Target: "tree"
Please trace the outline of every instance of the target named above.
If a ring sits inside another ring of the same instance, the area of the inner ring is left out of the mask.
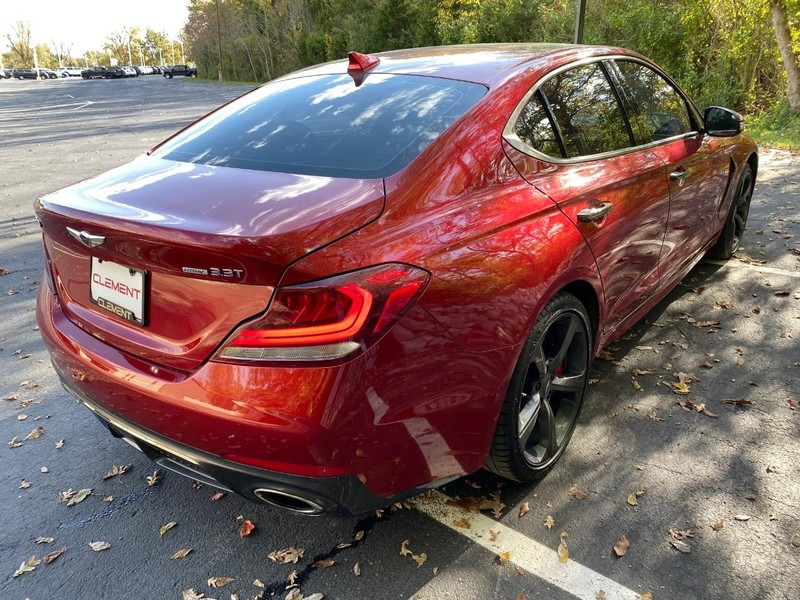
[[[770,4],[772,19],[778,46],[784,65],[786,73],[787,87],[789,105],[795,114],[800,114],[800,62],[792,46],[792,41],[786,9],[781,0],[770,0]],[[795,14],[795,29],[800,23],[800,18]]]
[[[31,42],[31,32],[29,24],[25,22],[17,21],[16,26],[12,26],[12,32],[5,35],[10,45],[10,51],[13,62],[20,66],[28,67],[33,66],[33,48]]]

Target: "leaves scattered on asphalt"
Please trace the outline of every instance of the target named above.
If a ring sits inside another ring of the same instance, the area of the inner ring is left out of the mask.
[[[161,526],[159,530],[160,536],[162,536],[171,529],[175,527],[178,524],[175,522],[169,522]]]
[[[60,492],[60,498],[62,494],[66,498],[67,506],[70,507],[74,506],[84,501],[91,494],[93,490],[90,488],[80,489],[78,492],[72,492],[72,490],[67,490],[67,492]]]
[[[553,528],[555,524],[555,520],[554,519],[551,515],[547,515],[544,520],[543,522],[544,526],[548,529],[552,529]]]
[[[125,473],[130,469],[132,465],[128,464],[129,465],[112,466],[102,478],[104,480],[106,480]]]
[[[13,574],[12,576],[15,578],[20,576],[26,573],[34,571],[36,566],[42,562],[32,555],[27,558]]]
[[[162,472],[160,469],[156,469],[152,474],[146,477],[147,485],[151,487],[159,483],[162,479]]]
[[[427,558],[427,553],[414,554],[408,547],[409,542],[408,538],[401,543],[400,552],[400,556],[409,556],[416,562],[418,567],[422,566],[426,562]]]
[[[529,502],[525,501],[520,507],[519,514],[519,518],[523,517],[530,511]]]
[[[66,547],[56,551],[52,552],[43,557],[42,561],[46,564],[50,564],[60,556],[66,551]]]
[[[588,494],[584,491],[576,484],[572,484],[568,490],[568,494],[578,500],[583,500],[588,498]]]
[[[218,576],[216,577],[212,577],[207,580],[207,585],[212,588],[217,588],[222,587],[231,583],[235,580],[229,577]]]
[[[39,426],[32,430],[24,439],[24,441],[28,441],[40,438],[45,432],[43,427]]]

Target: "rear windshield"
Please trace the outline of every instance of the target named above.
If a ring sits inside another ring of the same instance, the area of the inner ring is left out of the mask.
[[[349,75],[312,76],[289,79],[268,84],[241,98],[206,118],[169,142],[155,153],[159,158],[210,165],[321,176],[361,178],[381,178],[395,173],[408,164],[486,93],[486,88],[478,84],[418,76],[371,74],[358,87]]]

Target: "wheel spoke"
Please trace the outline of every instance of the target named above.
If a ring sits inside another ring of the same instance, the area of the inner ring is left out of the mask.
[[[564,376],[554,376],[550,384],[550,390],[571,393],[579,393],[583,391],[585,379],[585,371],[577,374]]]
[[[542,461],[546,460],[555,455],[558,449],[556,430],[556,419],[549,402],[546,400],[541,403],[538,420],[540,432],[540,442],[544,449],[544,454]]]
[[[549,367],[548,373],[552,374],[564,360],[567,353],[579,328],[579,323],[577,317],[571,314],[567,316],[569,320],[566,332],[565,332],[559,348]]]
[[[536,398],[531,398],[521,411],[519,417],[519,432],[518,437],[521,449],[524,452],[531,435],[535,427],[540,411],[540,400],[537,394]]]

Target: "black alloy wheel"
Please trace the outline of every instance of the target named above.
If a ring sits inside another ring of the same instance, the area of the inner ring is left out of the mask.
[[[742,169],[737,190],[718,241],[708,252],[711,257],[724,260],[730,259],[739,247],[745,231],[748,216],[754,187],[754,177],[753,172],[749,164],[745,164]]]
[[[542,478],[561,457],[574,431],[585,396],[591,362],[592,333],[588,315],[582,303],[573,294],[561,293],[551,300],[533,327],[516,366],[500,414],[487,467],[499,475],[516,481],[527,482]]]

